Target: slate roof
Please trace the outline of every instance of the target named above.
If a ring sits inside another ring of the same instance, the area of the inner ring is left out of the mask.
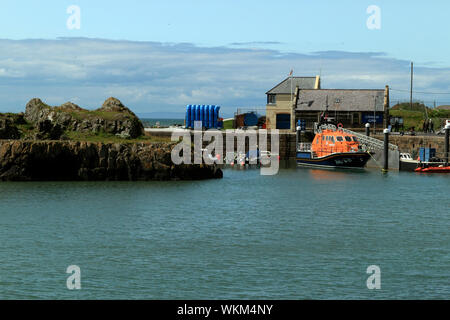
[[[320,89],[318,90],[300,90],[299,97],[296,108],[299,111],[322,111],[326,110],[327,98],[328,96],[328,101],[329,111],[374,111],[374,105],[376,100],[376,111],[384,111],[384,98],[385,90],[358,89]]]
[[[292,77],[292,90],[294,92],[297,86],[301,89],[315,89],[316,77]],[[290,94],[291,92],[291,78],[289,77],[288,77],[280,83],[266,93],[267,94]]]

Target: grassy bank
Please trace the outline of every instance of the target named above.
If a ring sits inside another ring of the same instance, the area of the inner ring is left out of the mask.
[[[405,130],[410,130],[413,126],[416,131],[422,131],[424,121],[428,115],[428,119],[432,119],[434,126],[434,130],[439,130],[444,124],[446,119],[450,119],[450,110],[437,109],[433,109],[429,108],[422,104],[414,103],[412,107],[409,104],[406,103],[402,104],[398,104],[390,109],[390,115],[393,117],[402,117],[404,121],[404,126]]]
[[[72,131],[67,131],[64,135],[66,140],[77,141],[95,142],[96,143],[100,142],[105,143],[119,143],[126,144],[143,142],[152,143],[167,143],[171,142],[171,138],[164,136],[155,136],[147,134],[137,138],[133,139],[127,139],[111,134],[103,132],[97,133],[87,133]]]

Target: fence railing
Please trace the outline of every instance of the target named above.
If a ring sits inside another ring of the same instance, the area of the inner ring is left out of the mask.
[[[363,150],[367,151],[380,150],[384,150],[384,142],[378,139],[371,137],[367,136],[364,134],[358,133],[348,129],[340,128],[342,132],[353,135],[357,137]],[[317,125],[315,129],[315,133],[319,133],[323,130],[328,130],[337,131],[337,127],[332,124],[324,124],[319,126]],[[390,143],[388,148],[393,151],[398,151],[398,146]]]
[[[298,143],[297,151],[304,152],[310,152],[311,150],[311,148],[312,144],[310,143]]]

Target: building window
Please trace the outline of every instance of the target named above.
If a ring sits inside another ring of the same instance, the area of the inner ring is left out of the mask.
[[[291,115],[289,114],[277,114],[276,117],[276,129],[290,129],[291,127]]]
[[[270,104],[276,104],[276,95],[274,94],[268,94],[267,97],[267,103]]]

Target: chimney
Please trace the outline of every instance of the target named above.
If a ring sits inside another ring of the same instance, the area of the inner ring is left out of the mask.
[[[317,75],[316,78],[315,82],[315,86],[314,89],[321,89],[320,84],[320,76]]]

